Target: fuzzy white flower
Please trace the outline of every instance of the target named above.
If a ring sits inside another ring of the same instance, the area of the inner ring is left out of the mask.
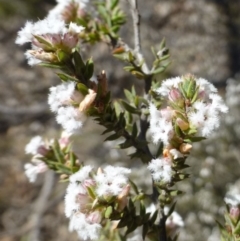
[[[39,173],[42,173],[46,171],[47,169],[47,167],[45,163],[39,160],[39,161],[34,163],[36,164],[34,165],[30,163],[26,163],[24,166],[25,172],[25,174],[31,183],[35,182]]]
[[[178,88],[178,84],[183,81],[182,80],[180,77],[174,77],[176,78],[171,78],[166,80],[162,82],[161,87],[156,90],[157,93],[163,96],[167,96],[172,88],[175,87],[173,88]]]
[[[73,133],[77,131],[78,129],[82,127],[84,120],[85,122],[86,117],[84,113],[79,111],[78,109],[73,107],[74,106],[70,106],[66,107],[60,107],[58,110],[56,118],[57,122],[62,125],[63,129],[68,133]]]
[[[172,123],[171,121],[163,116],[160,110],[156,110],[158,109],[152,104],[151,103],[149,108],[150,112],[150,126],[149,130],[152,135],[153,142],[156,144],[160,142],[161,140],[165,145],[169,144],[169,141],[172,137],[174,133]]]
[[[175,211],[173,211],[171,215],[167,218],[166,222],[166,226],[167,228],[174,229],[178,227],[184,227],[184,222],[181,216]],[[169,208],[167,207],[165,207],[164,210],[165,213],[168,213],[169,212]]]
[[[170,182],[172,177],[172,173],[171,160],[170,160],[166,158],[157,158],[159,159],[154,159],[149,163],[148,168],[150,171],[153,178],[153,180],[168,183],[166,182]]]
[[[44,146],[45,146],[45,144],[41,136],[35,136],[35,138],[34,136],[26,146],[25,149],[26,154],[30,154],[34,155],[39,154],[39,149]]]
[[[85,214],[81,213],[77,213],[71,217],[69,227],[69,231],[77,231],[79,238],[83,239],[81,240],[86,240],[91,239],[89,240],[94,240],[98,239],[102,226],[98,223],[92,223],[87,221],[87,218]]]
[[[78,14],[78,12],[82,9],[84,9],[89,1],[87,0],[57,0],[58,4],[53,9],[49,11],[48,17],[51,18],[56,18],[58,19],[67,21],[67,20],[71,19],[72,15],[74,12]]]
[[[89,177],[89,173],[93,170],[93,167],[89,165],[82,167],[79,171],[71,175],[69,179],[71,183],[80,183],[82,182]]]
[[[224,199],[225,203],[232,206],[233,207],[238,207],[240,204],[240,194],[234,194],[228,193]]]
[[[69,29],[68,30],[69,32],[78,33],[82,32],[82,31],[84,28],[83,27],[76,24],[77,23],[72,23],[72,21],[69,25]]]
[[[97,183],[97,187],[96,192],[98,196],[116,196],[120,194],[128,183],[128,176],[131,172],[131,170],[126,168],[120,167],[118,167],[108,166],[104,168],[102,173],[98,173],[94,178],[95,179]]]
[[[50,18],[45,18],[47,19],[40,20],[37,22],[36,23],[28,22],[25,25],[18,33],[17,39],[16,39],[15,43],[21,45],[28,42],[32,42],[34,35],[38,35],[51,34],[62,34],[67,31],[64,21],[56,19]]]
[[[54,112],[57,112],[60,107],[62,106],[71,104],[72,102],[79,103],[83,100],[83,97],[80,92],[76,91],[75,88],[75,83],[73,82],[66,82],[68,83],[63,83],[61,84],[50,88],[50,93],[48,99],[48,104],[50,105],[50,109]]]
[[[92,166],[83,166],[79,171],[69,177],[70,182],[67,188],[65,199],[65,215],[70,219],[69,230],[72,231],[76,231],[81,239],[85,240],[89,239],[94,240],[98,238],[99,232],[101,228],[100,224],[102,217],[100,212],[91,210],[93,200],[89,195],[87,191],[87,187],[95,187],[96,183],[90,176],[90,172],[92,171]]]

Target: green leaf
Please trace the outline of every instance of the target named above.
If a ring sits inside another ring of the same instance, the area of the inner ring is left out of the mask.
[[[54,144],[52,146],[54,154],[54,155],[59,163],[65,163],[65,159],[61,149],[57,140],[54,140]]]
[[[45,49],[49,50],[53,50],[54,48],[51,43],[46,40],[42,37],[37,35],[34,35],[33,34],[34,38],[36,38],[38,42],[44,44],[45,46],[44,45],[44,50],[47,50]]]
[[[89,195],[93,200],[94,198],[95,200],[96,196],[93,189],[91,187],[87,187],[87,191]]]
[[[133,96],[136,96],[136,93],[135,88],[136,87],[132,86],[131,91]]]
[[[132,137],[135,138],[137,137],[138,131],[137,125],[136,122],[135,122],[132,127]]]
[[[78,50],[74,51],[72,55],[73,55],[73,59],[75,64],[76,71],[78,69],[80,70],[76,72],[80,73],[78,72],[81,71],[86,67],[83,61],[82,57],[78,51],[76,51]]]
[[[156,210],[153,214],[150,220],[149,221],[149,222],[152,226],[155,222],[157,218],[158,214],[158,210]]]
[[[117,3],[118,5],[119,0],[112,0],[111,3],[111,7],[110,7],[112,11],[115,7],[116,9]]]
[[[94,65],[91,57],[86,63],[86,66],[84,74],[85,79],[88,80],[93,76],[94,69]]]
[[[134,101],[133,95],[132,94],[129,90],[125,89],[124,88],[124,93],[126,97],[129,101],[130,103]]]
[[[142,232],[142,237],[144,241],[145,239],[145,238],[148,232],[149,228],[148,223],[146,223],[143,225]]]
[[[119,143],[119,147],[122,149],[125,149],[133,146],[131,145],[133,144],[131,138],[130,140],[126,140],[126,141],[120,144]]]
[[[65,82],[71,80],[76,82],[80,81],[78,79],[70,75],[69,75],[62,73],[57,73],[57,74],[61,80],[63,80]]]
[[[88,88],[86,87],[87,86],[81,83],[78,83],[76,86],[77,90],[79,90],[84,96],[88,94]]]
[[[158,74],[163,72],[166,68],[165,66],[162,66],[158,68],[153,71],[152,70],[152,74]]]
[[[141,114],[141,112],[137,109],[126,102],[127,101],[121,100],[121,103],[126,110],[131,113],[136,114]]]
[[[49,63],[41,62],[43,63],[39,63],[38,65],[44,67],[50,68],[57,69],[65,70],[66,68],[66,67],[59,63],[57,64]]]
[[[70,55],[67,53],[61,50],[59,50],[55,53],[57,53],[57,57],[59,61],[60,62],[65,63],[70,60]]]
[[[172,214],[175,208],[176,204],[176,203],[175,201],[169,210],[167,214],[168,217]]]
[[[195,137],[189,137],[184,139],[184,142],[190,143],[194,142],[198,142],[207,139],[204,137],[197,137],[193,136]]]
[[[113,207],[112,206],[108,206],[106,210],[104,216],[105,214],[105,218],[109,219],[111,215],[113,212]]]
[[[118,133],[115,133],[111,135],[104,140],[105,141],[112,141],[118,139],[120,137]]]
[[[141,201],[140,204],[140,216],[142,217],[146,214],[146,210],[145,206]]]
[[[129,182],[131,186],[136,194],[139,194],[138,188],[134,182],[130,179],[129,178]]]
[[[167,39],[163,38],[160,44],[159,48],[162,49],[166,46],[166,40]]]
[[[137,225],[134,221],[133,219],[132,222],[127,226],[127,230],[125,234],[126,235],[127,235],[132,232],[137,228]]]

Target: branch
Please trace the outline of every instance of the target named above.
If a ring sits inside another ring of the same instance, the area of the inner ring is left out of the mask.
[[[159,241],[167,241],[166,225],[166,221],[167,217],[164,213],[164,211],[162,208],[162,216],[159,223],[160,233],[159,237]]]
[[[141,52],[141,48],[140,35],[140,15],[138,9],[138,5],[137,0],[128,0],[129,4],[131,5],[131,9],[133,22],[134,40],[134,46],[135,46],[134,50],[137,52]]]
[[[141,48],[140,31],[140,13],[139,15],[137,0],[127,0],[129,3],[131,7],[131,10],[133,22],[134,40],[134,51],[139,62],[140,63],[144,58],[141,52]],[[145,62],[144,62],[142,66],[143,70],[147,75],[150,71],[148,67]]]
[[[29,234],[29,240],[34,241],[39,241],[40,239],[40,229],[43,216],[44,212],[48,202],[50,194],[52,193],[52,191],[54,184],[54,180],[55,180],[54,176],[54,172],[50,171],[48,171],[45,175],[44,179],[44,183],[40,192],[39,195],[38,199],[36,201],[34,209],[34,212],[31,218],[30,217],[30,222],[32,226],[32,229]]]

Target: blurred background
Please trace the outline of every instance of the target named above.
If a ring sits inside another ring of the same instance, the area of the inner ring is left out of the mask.
[[[191,177],[181,185],[181,189],[186,193],[179,201],[176,209],[185,221],[185,227],[181,230],[180,241],[194,240],[199,241],[219,241],[219,236],[215,220],[224,221],[221,217],[224,211],[223,197],[230,188],[240,192],[240,153],[239,149],[240,129],[240,83],[240,1],[232,0],[139,0],[139,8],[141,16],[141,33],[143,52],[148,61],[152,60],[150,48],[159,44],[162,38],[166,38],[166,42],[171,54],[171,65],[161,78],[176,76],[188,73],[192,73],[207,79],[214,83],[220,90],[230,108],[229,114],[223,118],[222,125],[216,134],[208,140],[196,145],[192,156],[188,162],[191,166]],[[59,137],[60,130],[47,106],[48,87],[58,84],[58,80],[52,70],[28,66],[23,53],[29,46],[20,47],[15,45],[16,34],[28,19],[35,21],[43,18],[46,14],[55,4],[55,0],[0,0],[0,182],[0,241],[39,241],[47,240],[52,241],[77,240],[76,233],[68,234],[68,221],[64,215],[63,201],[65,189],[65,184],[59,184],[57,179],[51,172],[39,177],[36,183],[30,184],[24,174],[23,165],[31,158],[24,153],[24,147],[34,135],[41,135],[48,138]],[[75,138],[76,142],[74,147],[79,156],[80,161],[87,163],[124,162],[128,161],[127,153],[113,148],[111,143],[103,143],[104,137],[100,136],[102,129],[92,122],[88,122],[81,136]],[[130,75],[122,70],[123,65],[113,58],[107,46],[99,44],[86,54],[92,56],[95,62],[95,75],[105,68],[109,79],[109,87],[116,98],[123,96],[123,88],[127,88],[135,84],[140,94],[142,90],[142,82],[132,79]],[[130,23],[124,26],[121,32],[122,38],[132,46],[132,23],[126,0],[120,1]],[[141,173],[138,173],[140,182],[144,189],[147,185],[147,181],[141,179]],[[134,159],[130,165],[137,169],[139,161]]]

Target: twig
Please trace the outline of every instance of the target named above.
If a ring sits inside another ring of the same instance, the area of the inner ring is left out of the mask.
[[[163,208],[162,211],[162,216],[159,223],[160,230],[159,241],[167,241],[166,225],[166,221],[167,217],[165,214]]]
[[[140,13],[139,15],[137,0],[127,0],[129,3],[131,7],[131,10],[133,22],[134,40],[134,51],[139,62],[140,64],[144,59],[144,58],[141,52],[141,47],[140,30]],[[148,74],[150,71],[147,65],[144,60],[142,67],[142,68],[145,73]]]
[[[129,4],[131,5],[131,9],[133,22],[134,40],[134,46],[135,46],[134,50],[137,52],[141,52],[141,48],[140,33],[140,15],[138,9],[138,5],[137,0],[128,0]]]
[[[39,196],[35,204],[34,211],[34,212],[31,218],[30,219],[32,225],[32,229],[29,234],[29,240],[34,241],[39,241],[40,239],[40,229],[43,215],[49,199],[49,197],[52,191],[54,185],[55,175],[54,177],[54,172],[50,171],[49,171],[45,174],[44,183],[41,190],[39,194]]]

